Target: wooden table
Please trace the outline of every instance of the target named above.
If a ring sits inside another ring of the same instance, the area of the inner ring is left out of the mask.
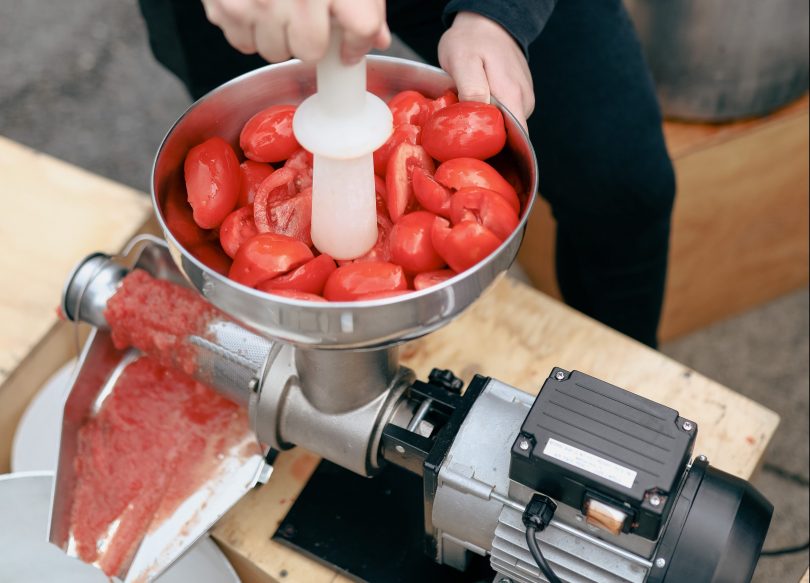
[[[754,472],[779,421],[776,413],[566,307],[560,303],[514,280],[505,277],[465,314],[446,328],[403,348],[403,361],[424,378],[433,366],[453,369],[467,381],[475,372],[493,376],[534,394],[553,366],[583,371],[672,407],[700,425],[696,453],[705,453],[716,467],[747,478]],[[0,316],[4,321],[0,337],[0,471],[7,471],[11,435],[21,413],[44,379],[73,353],[70,330],[56,324],[55,311],[63,281],[73,263],[92,250],[116,251],[149,217],[148,200],[138,193],[0,138],[0,172],[4,178],[0,191],[0,239],[4,285],[0,287]],[[212,533],[247,581],[274,581],[318,583],[344,580],[340,575],[272,541],[271,536],[319,461],[316,456],[299,448],[280,455],[271,483],[252,492],[216,525]]]

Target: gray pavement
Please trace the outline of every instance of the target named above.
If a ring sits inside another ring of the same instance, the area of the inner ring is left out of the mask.
[[[165,131],[190,103],[182,86],[152,60],[139,11],[134,0],[74,0],[66,2],[0,0],[0,134],[141,190],[147,190],[152,157]],[[748,313],[661,347],[664,353],[776,410],[782,417],[782,422],[755,483],[777,507],[767,546],[772,547],[802,542],[808,538],[808,292],[806,288]],[[762,560],[755,579],[758,583],[795,582],[808,564],[807,552],[793,557]]]

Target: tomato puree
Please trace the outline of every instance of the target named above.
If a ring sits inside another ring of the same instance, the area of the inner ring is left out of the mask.
[[[75,462],[77,481],[71,516],[71,531],[80,559],[98,566],[109,575],[115,575],[133,556],[142,538],[155,522],[169,515],[205,481],[228,450],[242,442],[248,429],[247,415],[242,408],[180,372],[165,367],[150,357],[141,357],[126,367],[97,415],[80,429],[78,452]]]
[[[179,369],[188,374],[193,374],[196,368],[196,348],[188,342],[188,335],[204,336],[209,321],[215,317],[222,318],[221,313],[206,301],[195,291],[164,280],[156,279],[144,271],[136,268],[125,277],[120,288],[108,301],[105,316],[112,330],[112,338],[116,347],[120,349],[132,346],[170,368]]]

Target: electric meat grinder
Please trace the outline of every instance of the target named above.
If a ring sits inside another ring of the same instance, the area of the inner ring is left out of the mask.
[[[434,331],[456,317],[502,275],[515,258],[537,190],[537,163],[527,135],[507,111],[504,115],[508,133],[507,152],[528,194],[518,229],[487,259],[444,283],[405,296],[365,302],[315,304],[268,295],[236,283],[212,271],[182,247],[167,228],[162,209],[167,194],[183,188],[183,159],[190,148],[215,134],[236,144],[241,126],[254,112],[274,104],[298,103],[315,90],[314,68],[295,61],[263,68],[229,82],[195,103],[172,127],[158,151],[152,178],[153,203],[167,243],[146,241],[134,263],[157,277],[186,282],[232,319],[212,323],[205,335],[187,339],[201,351],[195,376],[248,408],[253,430],[261,444],[278,451],[300,445],[357,474],[374,477],[388,463],[404,468],[423,478],[425,547],[435,561],[463,570],[473,555],[488,557],[497,581],[536,582],[553,577],[539,567],[525,536],[528,528],[558,578],[568,582],[750,582],[771,517],[772,506],[747,483],[710,467],[702,456],[690,462],[697,426],[673,410],[583,374],[554,368],[537,398],[494,379],[476,376],[462,393],[462,383],[448,371],[436,370],[423,382],[398,363],[396,346]],[[66,285],[62,308],[69,319],[89,322],[105,335],[104,305],[132,265],[96,253],[79,264]],[[438,69],[396,58],[368,57],[368,90],[386,99],[409,88],[433,97],[452,87],[451,79]],[[50,540],[66,547],[65,519],[71,484],[65,433],[64,429]],[[83,355],[83,369],[99,358],[91,346]],[[242,478],[238,490],[243,493],[252,483]],[[259,463],[254,472],[242,471],[259,480]]]

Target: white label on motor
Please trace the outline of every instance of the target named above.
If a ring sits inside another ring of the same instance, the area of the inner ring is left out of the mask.
[[[567,444],[550,438],[543,451],[544,454],[628,488],[632,488],[637,472],[613,462]]]

